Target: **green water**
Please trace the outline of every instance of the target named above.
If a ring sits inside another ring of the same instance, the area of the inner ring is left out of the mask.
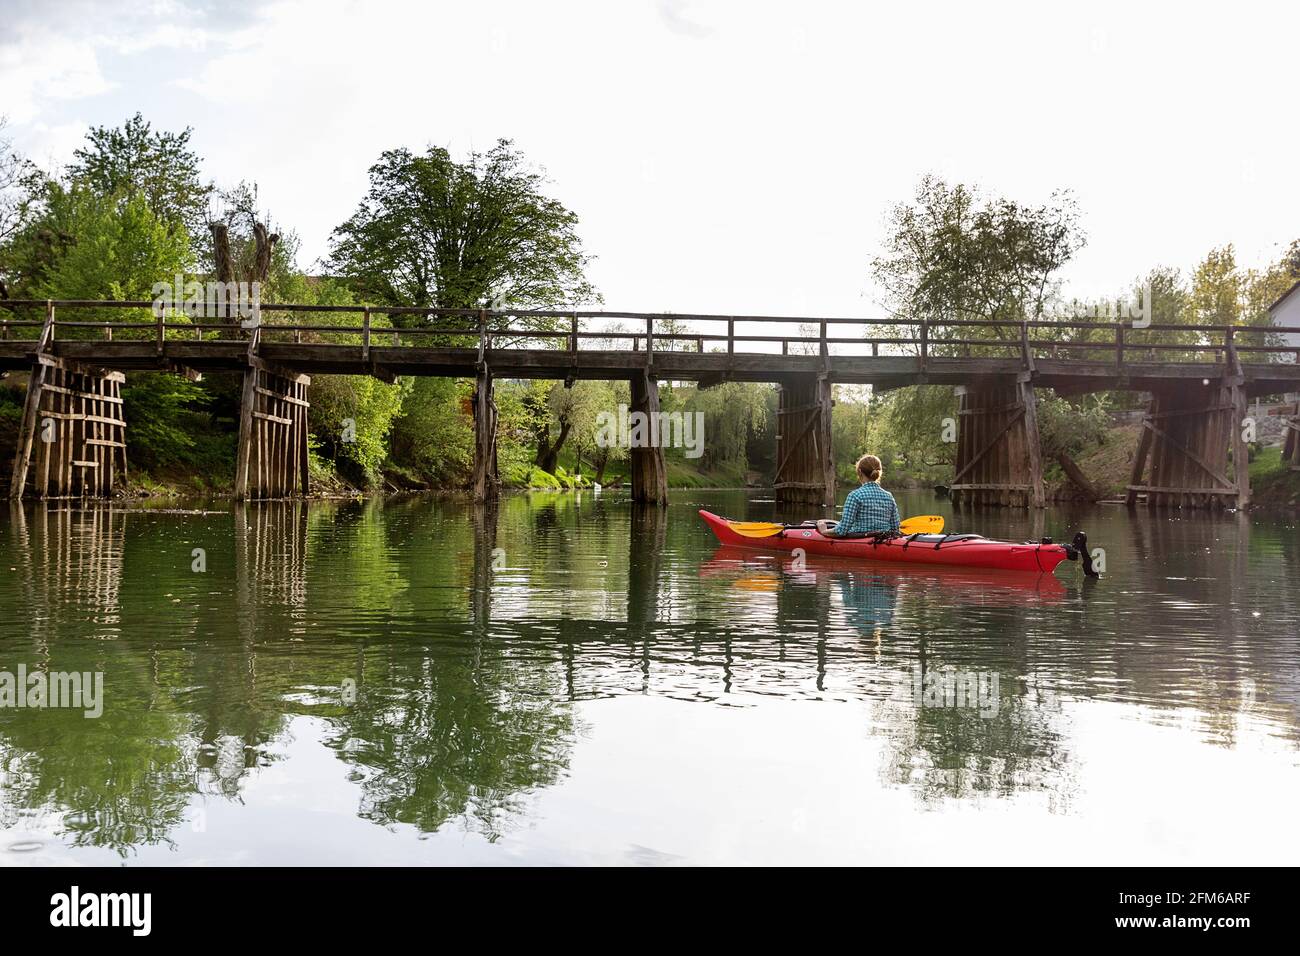
[[[1085,583],[1068,563],[1054,577],[1022,579],[851,566],[812,557],[799,569],[788,554],[719,551],[694,510],[767,519],[774,505],[757,494],[678,491],[666,512],[636,510],[619,494],[509,495],[493,514],[445,500],[209,507],[214,514],[37,505],[0,512],[0,671],[102,672],[102,717],[58,708],[0,708],[0,864],[221,864],[942,862],[1293,863],[1300,851],[1294,796],[1300,781],[1300,535],[1293,519],[1137,514],[1117,508],[962,514],[926,496],[900,496],[904,513],[943,512],[953,525],[1018,539],[1085,528],[1105,553],[1107,576]],[[927,680],[965,674],[985,690],[978,707],[926,696]]]

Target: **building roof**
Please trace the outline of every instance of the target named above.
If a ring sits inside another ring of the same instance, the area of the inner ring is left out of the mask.
[[[1271,313],[1280,306],[1300,288],[1300,281],[1296,281],[1281,297],[1268,307],[1268,311]]]

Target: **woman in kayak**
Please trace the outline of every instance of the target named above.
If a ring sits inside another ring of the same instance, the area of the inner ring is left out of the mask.
[[[880,532],[899,532],[900,515],[892,494],[880,487],[879,482],[882,475],[882,464],[879,458],[873,455],[864,455],[858,460],[856,468],[860,483],[859,487],[850,492],[846,498],[839,521],[819,520],[816,525],[819,532],[826,537],[854,537]]]

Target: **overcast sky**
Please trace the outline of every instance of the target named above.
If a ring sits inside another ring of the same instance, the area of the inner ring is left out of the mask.
[[[65,162],[90,125],[118,124],[139,110],[160,129],[194,128],[194,144],[219,186],[252,179],[276,223],[299,233],[308,269],[365,191],[367,168],[384,148],[440,144],[458,153],[510,137],[551,176],[553,194],[576,212],[606,306],[618,309],[838,315],[882,315],[867,263],[880,248],[889,205],[908,198],[927,171],[1031,203],[1069,187],[1079,200],[1089,245],[1065,271],[1069,295],[1111,295],[1156,264],[1191,268],[1211,246],[1234,242],[1242,264],[1263,264],[1300,235],[1295,60],[1300,38],[1300,4],[1091,3],[1074,5],[773,3],[655,0],[547,3],[526,0],[418,3],[299,0],[224,3],[172,0],[117,4],[0,0],[0,109],[19,148],[45,166]]]

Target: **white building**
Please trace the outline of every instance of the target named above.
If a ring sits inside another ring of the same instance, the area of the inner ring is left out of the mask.
[[[1293,286],[1268,308],[1272,325],[1300,328],[1300,282],[1296,282]],[[1300,349],[1300,332],[1292,332],[1280,336],[1286,347]],[[1291,402],[1300,401],[1300,394],[1292,393],[1287,395],[1287,401]],[[1292,360],[1300,362],[1300,354]]]

